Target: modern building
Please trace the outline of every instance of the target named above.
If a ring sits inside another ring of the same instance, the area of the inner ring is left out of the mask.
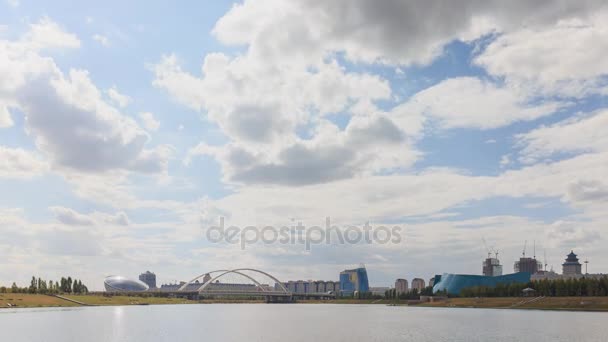
[[[527,273],[534,274],[543,269],[541,262],[534,258],[526,257],[524,256],[514,263],[514,273],[524,272]]]
[[[433,289],[434,294],[439,291],[447,291],[448,294],[458,295],[462,289],[472,287],[486,286],[487,287],[494,287],[499,284],[528,283],[531,278],[531,274],[527,272],[519,272],[521,273],[516,273],[498,276],[467,275],[459,274],[446,274],[435,276],[435,283]]]
[[[369,292],[369,286],[367,273],[365,267],[361,265],[361,267],[354,269],[349,270],[345,270],[340,273],[340,293],[345,296],[351,296],[356,293],[360,293]]]
[[[255,284],[229,283],[222,283],[218,281],[209,284],[204,291],[211,292],[228,292],[232,291],[237,292],[259,292],[263,290]],[[159,290],[162,292],[177,292],[180,288],[186,284],[186,282],[181,282],[177,284],[162,284]],[[189,292],[194,292],[199,291],[201,287],[206,283],[197,281],[194,282],[187,285],[182,291]],[[261,287],[266,291],[273,291],[272,287],[267,284],[261,284]]]
[[[400,279],[402,278],[395,280],[395,290],[397,295],[405,293],[407,293],[409,289],[408,288],[408,281],[405,279]]]
[[[124,277],[120,276],[109,276],[104,279],[104,287],[107,292],[135,292],[144,291],[148,290],[148,285],[140,281],[136,280],[128,279]]]
[[[411,283],[411,288],[414,289],[418,290],[419,292],[425,288],[425,283],[424,279],[420,278],[414,278]]]
[[[578,275],[582,274],[582,266],[579,261],[576,254],[574,254],[572,250],[567,256],[566,260],[565,261],[562,265],[563,268],[563,272],[562,270],[563,275]]]
[[[338,293],[340,289],[339,282],[335,281],[311,280],[306,281],[300,280],[294,281],[293,280],[282,283],[283,285],[289,292],[297,294],[316,293],[328,293],[326,292]],[[275,283],[275,289],[280,289],[280,285]]]
[[[427,286],[432,287],[433,287],[435,282],[435,277],[433,277],[429,279],[429,285]]]
[[[146,272],[139,275],[139,280],[146,284],[151,289],[155,289],[156,287],[156,275],[150,271],[146,271]]]
[[[484,261],[482,265],[482,274],[485,276],[498,276],[502,275],[502,265],[500,265],[500,262],[498,258],[487,257]]]

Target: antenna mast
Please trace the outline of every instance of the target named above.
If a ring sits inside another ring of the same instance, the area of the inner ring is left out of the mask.
[[[526,239],[524,245],[523,249],[523,253],[522,254],[525,259],[525,255],[526,249],[527,241]]]

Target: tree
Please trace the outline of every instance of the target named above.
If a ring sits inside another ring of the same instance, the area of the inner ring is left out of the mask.
[[[28,292],[33,294],[37,292],[37,281],[35,277],[36,276],[32,276],[32,280],[31,281],[29,289],[28,287]]]

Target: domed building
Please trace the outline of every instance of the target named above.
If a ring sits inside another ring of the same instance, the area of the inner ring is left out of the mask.
[[[104,279],[104,287],[107,292],[131,292],[146,291],[149,287],[144,283],[138,280],[128,279],[124,277],[115,275],[113,276],[109,276]]]

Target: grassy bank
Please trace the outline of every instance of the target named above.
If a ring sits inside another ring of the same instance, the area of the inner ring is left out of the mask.
[[[591,311],[608,311],[608,297],[547,297],[528,303],[531,298],[511,297],[502,298],[451,298],[444,301],[416,304],[416,306],[425,307],[476,308],[527,309],[562,310]],[[202,304],[225,303],[263,303],[263,300],[237,299],[214,299],[192,300],[177,298],[144,297],[134,296],[106,296],[96,294],[92,295],[66,295],[64,297],[90,305],[110,306],[115,305],[151,305],[174,304]],[[12,294],[0,294],[0,308],[23,307],[73,307],[81,305],[51,296],[35,294]],[[336,300],[301,300],[296,303],[309,304],[327,303],[332,304],[346,304],[407,305],[409,301],[379,300],[334,299]]]
[[[0,308],[23,307],[68,307],[79,306],[78,304],[67,301],[54,297],[44,295],[32,294],[19,294],[5,293],[0,295]]]
[[[498,298],[453,298],[443,301],[419,304],[418,306],[431,307],[446,307],[469,308],[494,308],[517,309],[533,309],[556,310],[596,311],[608,311],[608,297],[546,297],[527,303],[532,298],[510,297],[500,297]]]

